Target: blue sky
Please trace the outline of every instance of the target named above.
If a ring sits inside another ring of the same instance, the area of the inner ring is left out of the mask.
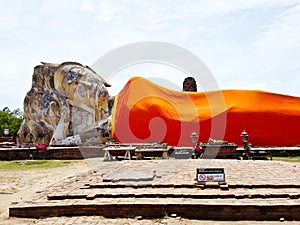
[[[7,106],[12,109],[23,108],[23,102],[26,92],[30,90],[33,68],[41,62],[61,63],[65,61],[75,61],[90,66],[103,55],[120,46],[136,42],[147,41],[159,41],[171,43],[187,49],[197,55],[208,67],[217,81],[220,89],[256,89],[296,96],[300,97],[300,22],[300,1],[288,0],[255,0],[241,1],[237,0],[183,1],[113,1],[91,0],[0,0],[0,50],[1,59],[0,64],[1,84],[0,93],[1,97],[0,108]],[[117,94],[129,78],[136,75],[148,77],[161,77],[172,81],[180,88],[186,75],[172,68],[162,65],[136,65],[125,69],[117,73],[109,82],[113,86],[108,90],[111,95]]]

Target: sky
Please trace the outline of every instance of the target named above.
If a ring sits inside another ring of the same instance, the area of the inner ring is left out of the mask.
[[[137,42],[150,41],[157,41],[171,43],[186,49],[199,57],[210,70],[221,89],[238,89],[261,90],[300,97],[300,0],[249,0],[245,1],[235,0],[160,1],[102,0],[0,0],[0,73],[1,79],[0,94],[1,98],[0,109],[7,107],[14,109],[18,108],[23,109],[23,103],[26,93],[30,90],[33,71],[34,67],[42,62],[61,63],[67,61],[75,61],[91,67],[101,56],[121,46]],[[112,86],[108,90],[111,96],[117,94],[130,78],[137,75],[145,77],[155,77],[170,80],[180,89],[183,81],[187,75],[165,64],[143,64],[133,65],[118,72],[108,81]]]

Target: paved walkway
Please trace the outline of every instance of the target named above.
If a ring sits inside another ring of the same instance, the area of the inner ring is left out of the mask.
[[[5,225],[60,225],[299,225],[299,221],[252,221],[254,220],[246,221],[223,221],[201,220],[190,220],[179,217],[173,218],[146,219],[139,220],[139,219],[124,218],[122,219],[114,219],[104,218],[100,216],[82,216],[80,217],[55,217],[39,219],[31,219],[13,218],[9,218],[0,222]]]
[[[258,220],[261,215],[261,211],[254,211],[256,206],[261,207],[267,214],[272,212],[267,211],[266,207],[274,206],[274,208],[286,207],[285,212],[288,208],[299,210],[300,202],[300,164],[296,164],[276,161],[210,160],[168,160],[120,161],[106,162],[98,161],[91,165],[92,170],[66,179],[37,194],[31,201],[17,203],[11,206],[11,214],[37,217],[46,211],[51,212],[51,216],[67,214],[71,212],[76,214],[76,207],[81,206],[77,209],[80,214],[84,210],[89,213],[99,213],[100,205],[103,215],[115,216],[123,212],[110,212],[112,206],[119,211],[131,206],[134,211],[141,213],[151,213],[157,208],[167,206],[165,205],[188,207],[194,205],[198,207],[203,206],[216,208],[222,206],[219,211],[205,212],[202,217],[207,215],[211,218],[223,214],[237,214],[243,219],[243,209],[230,208],[226,206],[235,207],[253,206],[253,214],[257,213],[257,217],[251,217]],[[206,185],[195,187],[196,168],[224,168],[225,172],[227,189],[223,190],[217,183],[206,183]],[[72,221],[82,223],[86,220],[92,223],[93,218],[101,219],[101,217],[94,217],[48,218],[42,221],[58,221],[54,224],[68,224]],[[168,224],[194,224],[192,223],[184,223],[179,212],[179,218],[170,219]],[[149,212],[141,211],[140,207],[146,207],[154,206]],[[139,216],[134,213],[128,214],[128,209],[123,216],[128,217]],[[71,208],[61,214],[63,206]],[[156,224],[160,224],[164,221],[160,219]],[[92,224],[100,224],[98,220]],[[138,224],[143,224],[139,221],[134,220]],[[261,220],[259,223],[251,222],[253,224],[261,224]],[[145,224],[149,220],[143,220]],[[156,221],[150,220],[150,224]],[[185,214],[191,216],[194,214]]]

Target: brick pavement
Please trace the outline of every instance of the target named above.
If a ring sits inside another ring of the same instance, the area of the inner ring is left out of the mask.
[[[179,217],[174,217],[176,218],[169,217],[154,219],[144,219],[140,220],[136,218],[118,218],[116,219],[106,218],[99,216],[81,216],[79,217],[52,217],[39,219],[17,218],[9,218],[1,221],[1,224],[6,225],[13,225],[17,224],[28,225],[200,225],[198,224],[205,225],[280,225],[299,225],[299,221],[262,221],[228,221],[196,220],[192,220]]]
[[[175,214],[181,217],[199,219],[230,220],[278,220],[282,218],[290,220],[300,220],[300,165],[296,164],[274,161],[209,160],[170,160],[123,161],[105,162],[100,161],[94,165],[91,171],[70,177],[37,194],[31,202],[21,202],[10,207],[10,216],[35,218],[53,216],[78,216],[133,217],[137,216],[158,218]],[[195,187],[196,168],[218,168],[225,168],[227,189],[221,189],[217,183],[208,183]]]

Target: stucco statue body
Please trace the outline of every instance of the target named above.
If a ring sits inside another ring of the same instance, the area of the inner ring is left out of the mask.
[[[110,116],[108,105],[109,97],[106,87],[110,86],[97,74],[91,69],[78,63],[70,62],[59,64],[54,64],[44,63],[35,67],[33,77],[31,90],[27,94],[24,101],[24,115],[25,119],[18,133],[18,144],[21,145],[27,143],[43,143],[53,145],[66,145],[73,144],[103,142],[109,135],[109,126],[107,118]]]

